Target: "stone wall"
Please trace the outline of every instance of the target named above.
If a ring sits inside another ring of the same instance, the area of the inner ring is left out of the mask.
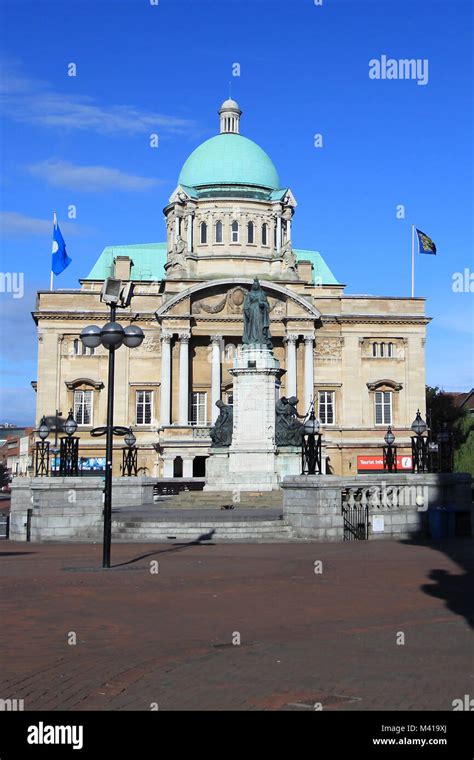
[[[343,492],[347,493],[345,504],[353,504],[357,501],[363,505],[368,504],[369,524],[369,538],[407,538],[427,535],[430,518],[429,511],[443,508],[471,515],[471,527],[473,523],[472,516],[471,476],[463,473],[447,474],[384,474],[354,476],[350,478],[322,475],[287,477],[282,484],[284,495],[284,518],[292,526],[298,537],[328,541],[344,539]]]
[[[31,525],[31,541],[64,540],[101,540],[103,525],[103,495],[104,481],[102,477],[16,478],[12,484],[10,525],[10,540],[26,541],[27,510],[32,508]],[[153,503],[153,489],[156,479],[148,477],[113,478],[113,507],[131,507]]]

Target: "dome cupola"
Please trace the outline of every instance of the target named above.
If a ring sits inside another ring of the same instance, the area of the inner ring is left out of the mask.
[[[236,101],[229,98],[224,102],[219,110],[220,120],[220,134],[228,133],[239,134],[240,130],[240,117],[242,113]]]

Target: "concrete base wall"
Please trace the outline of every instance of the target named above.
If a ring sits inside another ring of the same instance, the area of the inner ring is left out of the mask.
[[[236,455],[228,449],[216,448],[206,460],[206,484],[203,490],[212,492],[237,491],[266,491],[279,490],[282,482],[285,477],[298,474],[301,470],[301,448],[288,446],[267,452],[266,457],[270,459],[271,463],[266,470],[258,468],[257,452],[253,458],[253,467],[248,466],[241,471],[234,471],[233,466],[233,459]],[[252,461],[252,452],[247,452],[250,461]]]
[[[79,477],[53,478],[23,478],[14,480],[12,484],[10,526],[10,539],[20,541],[26,541],[27,510],[32,508],[31,527],[31,541],[58,540],[101,540],[103,526],[103,497],[104,479],[100,477]],[[153,488],[157,479],[143,476],[113,478],[112,499],[112,507],[132,507],[153,503]]]
[[[283,480],[284,501],[283,512],[284,518],[294,529],[298,537],[317,539],[327,541],[344,539],[344,520],[342,512],[342,492],[347,489],[353,494],[361,488],[363,499],[367,501],[369,510],[369,539],[407,538],[428,533],[429,510],[444,508],[459,512],[471,513],[471,525],[473,525],[472,514],[471,475],[455,473],[450,474],[425,474],[361,475],[348,478],[326,475],[288,477]]]

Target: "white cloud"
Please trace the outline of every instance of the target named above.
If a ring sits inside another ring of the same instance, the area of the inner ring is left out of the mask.
[[[117,169],[98,165],[84,166],[76,165],[71,162],[53,159],[49,159],[38,163],[27,166],[27,170],[33,175],[56,187],[63,187],[80,191],[99,191],[108,190],[141,191],[148,190],[159,184],[162,180],[124,173]]]
[[[13,120],[38,126],[71,130],[89,130],[103,135],[173,132],[182,133],[196,128],[196,123],[192,120],[156,112],[148,112],[131,105],[121,104],[101,105],[89,96],[66,94],[54,91],[47,83],[25,77],[18,73],[15,66],[3,65],[2,75],[0,78],[1,108],[4,114]]]
[[[43,237],[45,236],[52,237],[53,222],[52,215],[50,219],[45,220],[40,218],[30,217],[21,213],[12,211],[4,211],[0,213],[0,231],[3,238],[12,237],[37,236]],[[94,231],[75,222],[63,222],[59,219],[61,230],[69,236],[89,234]]]

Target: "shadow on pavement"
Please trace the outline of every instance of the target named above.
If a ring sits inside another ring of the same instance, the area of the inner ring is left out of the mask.
[[[429,572],[428,579],[432,582],[421,585],[421,590],[426,594],[444,600],[446,607],[455,614],[464,617],[470,627],[474,629],[474,540],[470,538],[455,538],[430,542],[413,540],[405,540],[401,543],[416,546],[428,546],[435,551],[443,552],[447,556],[464,570],[464,575],[454,574],[445,569],[435,568]]]
[[[135,563],[143,559],[145,559],[151,556],[167,553],[177,552],[190,547],[195,546],[210,545],[212,546],[216,544],[209,544],[216,530],[213,529],[205,534],[203,534],[196,539],[192,541],[181,544],[175,545],[171,548],[155,550],[139,556],[125,562],[113,564],[110,569],[121,567]]]

